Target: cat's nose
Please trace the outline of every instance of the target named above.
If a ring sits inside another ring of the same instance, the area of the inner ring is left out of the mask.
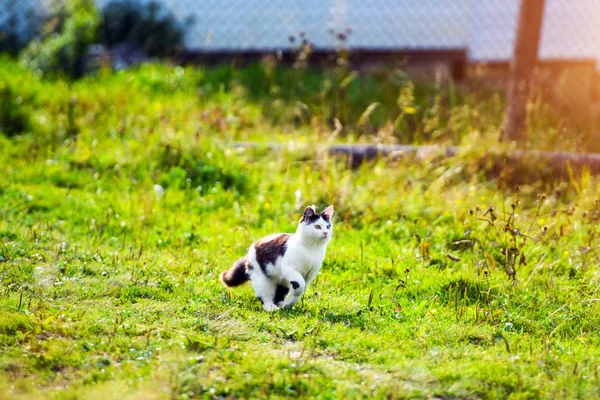
[[[323,232],[325,238],[326,237],[328,236],[328,232]]]

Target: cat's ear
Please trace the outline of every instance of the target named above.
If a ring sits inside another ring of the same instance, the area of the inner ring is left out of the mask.
[[[334,210],[333,205],[331,205],[327,207],[321,214],[325,219],[330,220],[334,213]]]
[[[316,214],[315,210],[315,206],[313,205],[314,206],[309,206],[305,209],[303,214],[303,218],[309,218],[315,215]]]

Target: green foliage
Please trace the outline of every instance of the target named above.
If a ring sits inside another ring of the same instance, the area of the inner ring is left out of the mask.
[[[46,23],[43,36],[31,42],[21,55],[22,62],[33,71],[38,71],[43,74],[62,74],[75,78],[83,76],[85,69],[85,62],[88,46],[96,40],[99,18],[93,0],[67,0],[54,3],[51,15]]]
[[[227,158],[218,150],[213,153],[209,148],[206,153],[197,148],[184,149],[185,144],[175,145],[166,144],[156,157],[156,165],[159,170],[164,171],[158,178],[160,184],[166,187],[181,188],[190,187],[195,188],[200,192],[216,185],[226,190],[235,190],[242,193],[248,190],[248,180],[243,171],[243,164]]]
[[[0,60],[0,81],[27,105],[27,128],[15,136],[0,135],[0,342],[0,398],[151,398],[264,398],[268,397],[333,398],[551,398],[597,398],[600,352],[598,295],[600,255],[598,179],[585,172],[571,174],[567,181],[536,182],[516,187],[505,179],[504,170],[481,173],[491,135],[462,133],[452,140],[470,147],[455,158],[432,157],[425,161],[380,159],[355,168],[321,151],[319,144],[373,138],[366,124],[379,112],[395,109],[386,118],[415,116],[414,134],[423,116],[434,116],[435,99],[422,95],[420,85],[406,82],[385,94],[384,81],[374,77],[364,82],[380,97],[369,99],[349,98],[342,102],[348,109],[377,100],[383,104],[364,117],[365,110],[347,116],[363,125],[345,125],[343,134],[332,136],[327,102],[312,102],[302,96],[319,91],[318,72],[305,71],[303,89],[313,80],[317,88],[293,95],[291,87],[263,86],[257,67],[238,70],[147,65],[119,73],[106,72],[69,83],[43,79],[11,61]],[[219,282],[219,274],[243,254],[253,240],[276,231],[293,231],[305,205],[335,203],[335,231],[322,271],[295,309],[265,314],[248,285],[228,292]],[[484,122],[499,117],[491,107],[487,116],[467,91],[449,108],[455,125],[479,130]],[[308,120],[290,118],[301,99],[313,112]],[[256,147],[239,150],[236,141],[256,141]],[[272,151],[263,142],[277,142],[280,150]],[[298,72],[280,70],[281,80]]]
[[[147,2],[141,2],[137,0],[130,0],[122,1],[118,0],[109,2],[102,10],[102,22],[100,30],[101,41],[110,47],[122,43],[133,43],[149,55],[155,57],[163,57],[172,55],[182,44],[186,24],[179,23],[171,13],[163,9],[160,3],[155,1]]]
[[[0,109],[0,132],[10,137],[23,133],[28,129],[30,122],[30,115],[23,104],[24,99],[20,96],[16,95],[12,88],[7,83],[3,82],[0,85],[0,102],[2,106]]]
[[[462,91],[451,85],[435,86],[426,81],[415,85],[399,68],[386,68],[366,74],[328,69],[291,68],[275,64],[273,59],[267,58],[260,63],[255,63],[240,69],[229,65],[205,71],[199,82],[201,96],[209,98],[222,92],[231,93],[259,106],[265,110],[264,116],[270,123],[293,127],[313,126],[335,132],[335,136],[352,136],[356,139],[370,137],[381,143],[434,143],[457,144],[464,137],[475,132],[486,135],[497,130],[501,123],[503,106],[496,96],[490,93],[474,91]]]

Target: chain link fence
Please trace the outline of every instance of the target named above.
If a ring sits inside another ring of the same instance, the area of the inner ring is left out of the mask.
[[[512,56],[520,0],[397,0],[306,0],[302,2],[287,0],[154,0],[181,21],[192,20],[185,33],[185,48],[195,51],[268,51],[294,48],[297,44],[288,40],[292,36],[297,37],[300,32],[318,49],[334,49],[339,44],[338,37],[340,33],[347,35],[346,45],[351,49],[418,50],[447,49],[465,49],[470,61],[506,61]],[[540,55],[540,59],[600,59],[600,0],[546,0]],[[14,33],[24,42],[38,32],[39,20],[56,0],[0,0],[0,27],[5,36]],[[129,0],[96,0],[99,10],[111,2],[125,3]],[[150,0],[140,0],[141,5]]]

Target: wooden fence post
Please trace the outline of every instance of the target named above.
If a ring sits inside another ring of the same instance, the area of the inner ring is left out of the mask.
[[[503,125],[500,136],[500,141],[521,141],[527,138],[527,104],[529,96],[531,81],[531,76],[537,62],[544,7],[544,0],[521,0],[519,18],[513,56],[511,61],[506,93],[506,106]]]

